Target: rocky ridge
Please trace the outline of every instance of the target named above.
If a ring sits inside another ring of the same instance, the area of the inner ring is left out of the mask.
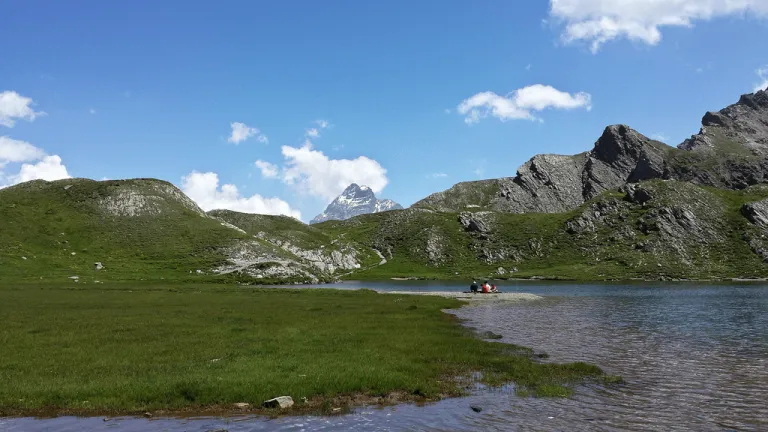
[[[755,94],[742,96],[739,102],[716,113],[709,112],[704,116],[700,133],[675,148],[649,138],[625,125],[608,126],[591,151],[573,156],[544,154],[535,156],[519,168],[515,177],[480,182],[460,183],[446,191],[429,196],[413,206],[456,212],[472,207],[480,207],[498,211],[516,213],[558,213],[571,210],[605,192],[617,189],[627,184],[652,179],[680,180],[708,186],[741,189],[753,185],[768,182],[768,92],[760,91]]]

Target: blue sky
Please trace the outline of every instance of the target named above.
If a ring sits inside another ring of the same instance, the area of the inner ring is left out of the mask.
[[[723,108],[768,79],[768,1],[744,0],[738,6],[724,0],[623,0],[607,6],[598,0],[509,1],[311,1],[257,2],[142,1],[124,2],[73,1],[65,2],[0,0],[4,36],[0,41],[0,149],[0,186],[34,178],[84,177],[102,179],[153,177],[173,181],[205,208],[224,207],[253,212],[285,213],[311,220],[350,181],[362,183],[405,206],[461,181],[514,175],[518,166],[537,153],[576,153],[590,149],[607,124],[624,123],[675,146],[698,130],[703,112]],[[240,135],[233,138],[233,122]]]

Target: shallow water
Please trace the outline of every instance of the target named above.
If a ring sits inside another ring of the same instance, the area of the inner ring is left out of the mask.
[[[703,431],[742,430],[768,430],[768,286],[743,285],[647,285],[521,283],[502,287],[506,291],[532,292],[546,297],[536,302],[480,304],[453,311],[469,325],[504,335],[503,341],[527,346],[550,354],[549,362],[586,361],[602,367],[607,373],[621,375],[627,383],[619,387],[581,386],[571,399],[518,398],[511,387],[493,391],[481,390],[471,397],[443,401],[422,407],[403,405],[381,409],[365,408],[348,415],[333,417],[300,417],[266,420],[257,418],[151,419],[118,418],[105,422],[100,418],[0,419],[0,431],[143,431],[150,430],[189,431],[334,430],[505,430],[538,431],[694,430]],[[342,284],[341,288],[362,286],[383,290],[459,290],[465,286],[435,282]],[[484,407],[481,413],[472,412],[470,404]]]

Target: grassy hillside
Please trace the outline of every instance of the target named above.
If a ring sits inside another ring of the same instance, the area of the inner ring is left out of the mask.
[[[435,278],[536,277],[591,280],[644,278],[667,279],[751,278],[768,276],[768,267],[745,240],[745,235],[755,229],[740,212],[742,204],[768,198],[768,188],[759,186],[740,191],[724,190],[677,182],[651,181],[636,187],[652,198],[645,201],[624,192],[609,192],[570,212],[555,214],[514,214],[479,211],[459,213],[414,209],[378,215],[369,215],[342,222],[330,222],[316,226],[331,235],[346,235],[348,239],[385,251],[389,263],[351,276],[356,278],[417,277]],[[479,220],[485,229],[475,232],[460,222],[462,218]]]
[[[288,217],[252,215],[228,211],[205,213],[171,184],[155,180],[95,181],[77,179],[52,182],[35,181],[0,190],[0,277],[9,280],[65,280],[78,275],[80,282],[127,280],[238,281],[256,283],[406,277],[450,279],[532,277],[590,280],[644,278],[697,278],[768,277],[763,258],[768,252],[764,228],[752,224],[741,214],[741,205],[768,197],[768,188],[760,185],[737,191],[697,186],[691,183],[656,180],[628,186],[627,190],[608,192],[570,212],[551,214],[518,214],[494,212],[473,206],[460,213],[418,208],[374,214],[310,226]],[[104,264],[104,270],[94,270],[96,261]]]
[[[63,280],[77,275],[80,282],[91,283],[97,281],[128,280],[236,281],[270,283],[324,279],[328,276],[301,258],[273,244],[206,214],[171,183],[150,179],[99,182],[85,179],[72,179],[53,182],[35,181],[0,190],[0,278],[8,280]],[[103,264],[103,270],[95,270],[96,261]]]
[[[99,182],[82,179],[73,179],[54,182],[35,181],[0,190],[0,278],[17,278],[34,279],[64,278],[75,275],[97,279],[181,278],[198,269],[207,270],[224,262],[222,249],[245,236],[213,219],[203,217],[199,208],[170,184],[154,180],[139,180]],[[94,269],[94,262],[102,262],[105,268],[97,273]]]

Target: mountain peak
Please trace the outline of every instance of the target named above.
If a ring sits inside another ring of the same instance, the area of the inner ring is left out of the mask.
[[[403,207],[391,200],[378,200],[370,187],[363,185],[352,183],[332,202],[328,205],[324,212],[313,219],[310,224],[318,223],[330,220],[345,220],[363,214],[376,213],[390,210],[401,209]]]
[[[768,155],[768,111],[768,91],[761,90],[754,93],[742,95],[738,102],[716,112],[707,112],[702,119],[702,127],[699,133],[686,140],[678,146],[680,149],[700,152],[735,153],[759,155]]]

